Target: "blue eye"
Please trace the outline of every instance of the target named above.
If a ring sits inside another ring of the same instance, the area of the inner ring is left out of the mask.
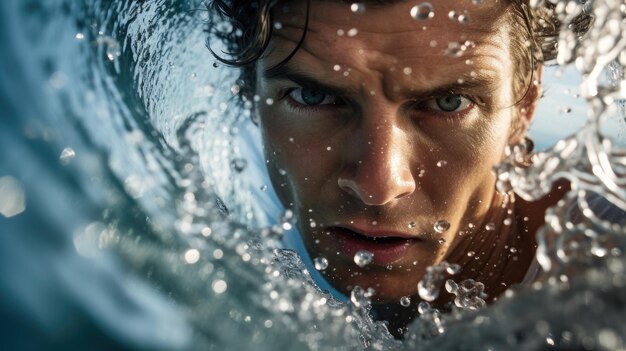
[[[454,111],[461,106],[462,103],[462,99],[460,95],[447,95],[449,96],[441,97],[437,98],[436,101],[437,106],[443,111],[448,112],[452,112]]]
[[[336,103],[337,98],[334,96],[310,89],[304,88],[293,88],[288,94],[289,97],[299,104],[309,106],[328,105]]]
[[[472,101],[462,95],[456,94],[447,95],[433,98],[425,102],[425,106],[430,109],[440,112],[448,113],[457,112],[464,110],[471,106]]]

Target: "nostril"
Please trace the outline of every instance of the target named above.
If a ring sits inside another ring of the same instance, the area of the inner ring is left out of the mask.
[[[399,199],[409,195],[413,192],[411,191],[407,191],[405,192],[400,194],[395,197],[395,199]]]
[[[392,200],[399,199],[412,194],[415,188],[414,186],[409,186],[413,183],[405,182],[399,186],[399,184],[391,185],[388,183],[378,182],[374,185],[368,182],[358,182],[358,181],[346,178],[338,178],[338,185],[340,189],[367,205],[384,205]]]
[[[351,195],[355,197],[360,199],[361,198],[361,194],[355,189],[356,185],[354,182],[344,178],[339,178],[338,180],[338,184],[341,189]]]

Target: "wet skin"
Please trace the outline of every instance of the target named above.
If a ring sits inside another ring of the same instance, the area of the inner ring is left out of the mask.
[[[416,296],[416,286],[428,266],[446,260],[463,264],[462,278],[481,279],[492,297],[523,278],[533,255],[535,220],[524,221],[519,214],[535,210],[520,209],[521,201],[500,207],[507,195],[496,193],[493,167],[503,160],[505,147],[520,142],[533,115],[539,86],[535,84],[519,104],[513,92],[514,67],[505,4],[489,2],[477,7],[469,1],[446,0],[434,2],[435,16],[427,21],[416,21],[409,16],[413,3],[405,2],[375,8],[369,6],[363,14],[351,13],[349,3],[312,2],[308,32],[304,44],[284,67],[275,68],[294,48],[302,33],[305,9],[304,2],[291,3],[288,9],[276,11],[276,19],[283,27],[275,31],[268,53],[258,62],[256,92],[261,97],[255,108],[259,117],[268,169],[274,186],[283,204],[297,214],[299,231],[311,257],[326,257],[330,265],[323,273],[331,284],[347,295],[355,285],[375,288],[374,301],[396,302],[403,296]],[[353,262],[354,253],[363,249],[374,253],[373,262],[361,268]],[[465,24],[448,19],[449,10],[466,11],[471,21]],[[447,49],[451,42],[465,43],[467,48],[459,57]],[[446,220],[451,226],[446,232],[438,233],[432,228],[438,220]],[[495,223],[494,230],[485,230],[485,224]],[[467,258],[470,251],[478,253],[478,258]],[[357,28],[357,35],[348,35],[350,28]],[[502,223],[505,218],[512,220],[507,226]],[[511,246],[517,249],[513,256],[510,252]]]

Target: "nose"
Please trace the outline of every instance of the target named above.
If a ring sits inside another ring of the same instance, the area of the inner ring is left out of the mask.
[[[339,187],[344,191],[357,198],[366,205],[384,205],[409,195],[415,191],[416,183],[411,169],[412,151],[405,132],[389,119],[372,122],[364,120],[358,130],[345,145],[344,168],[338,180]]]

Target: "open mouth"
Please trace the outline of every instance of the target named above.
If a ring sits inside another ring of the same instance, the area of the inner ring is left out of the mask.
[[[376,236],[376,237],[364,235],[358,232],[345,228],[340,228],[346,231],[348,235],[350,235],[358,239],[362,240],[366,240],[381,244],[388,243],[392,243],[400,241],[405,241],[409,239],[396,236]]]
[[[409,250],[419,243],[419,239],[391,234],[386,236],[384,232],[364,232],[356,231],[345,227],[336,226],[329,227],[324,231],[337,240],[343,253],[351,258],[359,251],[364,250],[373,254],[373,262],[379,264],[389,264],[400,260],[408,254]]]

